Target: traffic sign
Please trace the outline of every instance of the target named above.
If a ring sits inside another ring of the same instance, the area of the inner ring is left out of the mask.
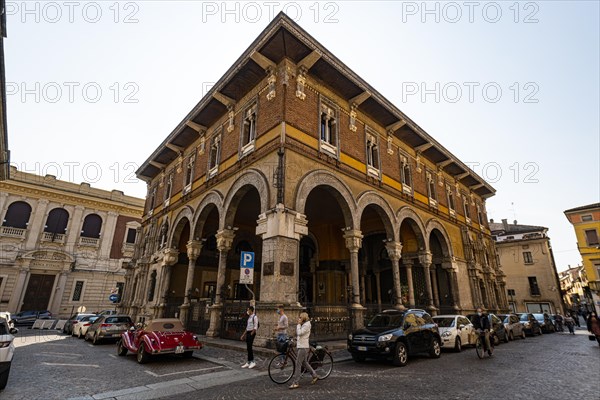
[[[254,256],[255,256],[254,252],[250,252],[242,251],[240,258],[240,277],[239,284],[253,284],[254,262]]]
[[[110,295],[109,296],[109,301],[111,301],[113,303],[117,303],[119,300],[119,295],[117,294],[112,294]]]

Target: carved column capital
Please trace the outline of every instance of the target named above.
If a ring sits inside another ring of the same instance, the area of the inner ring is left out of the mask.
[[[352,253],[358,252],[362,245],[362,240],[363,236],[360,230],[347,229],[343,229],[345,242],[347,249]]]
[[[162,264],[164,266],[170,266],[175,264],[178,258],[179,252],[177,249],[171,248],[166,248],[161,252],[163,253]]]
[[[188,259],[192,260],[196,260],[199,256],[201,252],[202,246],[203,245],[202,241],[196,240],[191,240],[187,242],[186,246]]]
[[[432,256],[431,252],[426,251],[419,254],[419,260],[421,264],[422,264],[424,268],[429,268],[432,262]]]
[[[388,255],[391,260],[395,262],[399,261],[401,259],[402,245],[400,242],[391,241],[387,241],[385,245]]]
[[[224,229],[217,232],[215,236],[217,241],[217,248],[219,252],[226,252],[230,250],[232,246],[235,235],[235,229]]]

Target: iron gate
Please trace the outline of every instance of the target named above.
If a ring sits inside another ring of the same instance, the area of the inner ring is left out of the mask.
[[[210,300],[201,300],[192,302],[188,311],[188,317],[186,323],[186,328],[191,331],[198,334],[204,335],[208,329],[210,323],[210,319],[208,311],[208,305],[210,305]]]
[[[346,339],[348,334],[352,328],[351,320],[352,316],[349,307],[345,305],[324,305],[307,303],[306,310],[311,320],[311,339],[320,340],[339,340]]]
[[[247,323],[247,318],[246,310],[250,305],[250,301],[246,300],[225,300],[223,306],[221,324],[220,337],[226,339],[238,340],[245,331]]]

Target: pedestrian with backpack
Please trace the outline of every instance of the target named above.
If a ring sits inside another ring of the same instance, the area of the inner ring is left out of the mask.
[[[259,322],[257,317],[253,306],[249,306],[247,310],[248,319],[246,329],[240,340],[244,341],[245,339],[247,345],[248,361],[242,365],[242,368],[246,368],[253,369],[256,365],[254,361],[253,348],[253,343],[256,336],[256,332],[259,326]]]

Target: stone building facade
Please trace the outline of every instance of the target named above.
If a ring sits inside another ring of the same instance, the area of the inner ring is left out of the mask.
[[[131,260],[134,252],[136,233],[140,225],[143,208],[143,200],[125,195],[119,190],[107,191],[90,187],[87,183],[76,184],[58,180],[52,175],[41,176],[22,172],[11,166],[10,179],[0,183],[0,309],[14,313],[27,310],[48,310],[60,317],[67,317],[82,306],[91,311],[114,308],[108,297],[115,289],[122,294],[126,269],[122,268]]]
[[[237,302],[255,300],[259,316],[268,325],[275,322],[275,304],[286,304],[291,315],[308,308],[319,334],[345,337],[346,330],[361,325],[368,314],[385,307],[421,307],[436,312],[468,312],[481,305],[491,310],[507,310],[504,283],[487,222],[485,201],[495,190],[286,16],[281,13],[264,31],[137,171],[138,177],[148,182],[148,192],[139,247],[124,310],[140,318],[177,315],[190,325],[199,314],[206,313],[208,335],[236,338],[236,312],[227,309]],[[240,283],[240,253],[245,251],[255,252],[254,283],[248,289]],[[259,334],[258,342],[268,339],[270,328]]]
[[[584,267],[580,265],[572,268],[570,266],[567,270],[559,272],[559,277],[564,304],[567,310],[574,311],[584,310],[589,312],[594,310],[594,303],[592,298],[592,294]]]
[[[490,222],[491,232],[496,242],[496,247],[502,269],[505,275],[508,300],[512,312],[522,312],[539,313],[546,312],[550,314],[563,313],[564,309],[562,301],[561,287],[554,261],[550,239],[547,234],[548,228],[514,223],[510,225],[505,218],[501,223]]]

